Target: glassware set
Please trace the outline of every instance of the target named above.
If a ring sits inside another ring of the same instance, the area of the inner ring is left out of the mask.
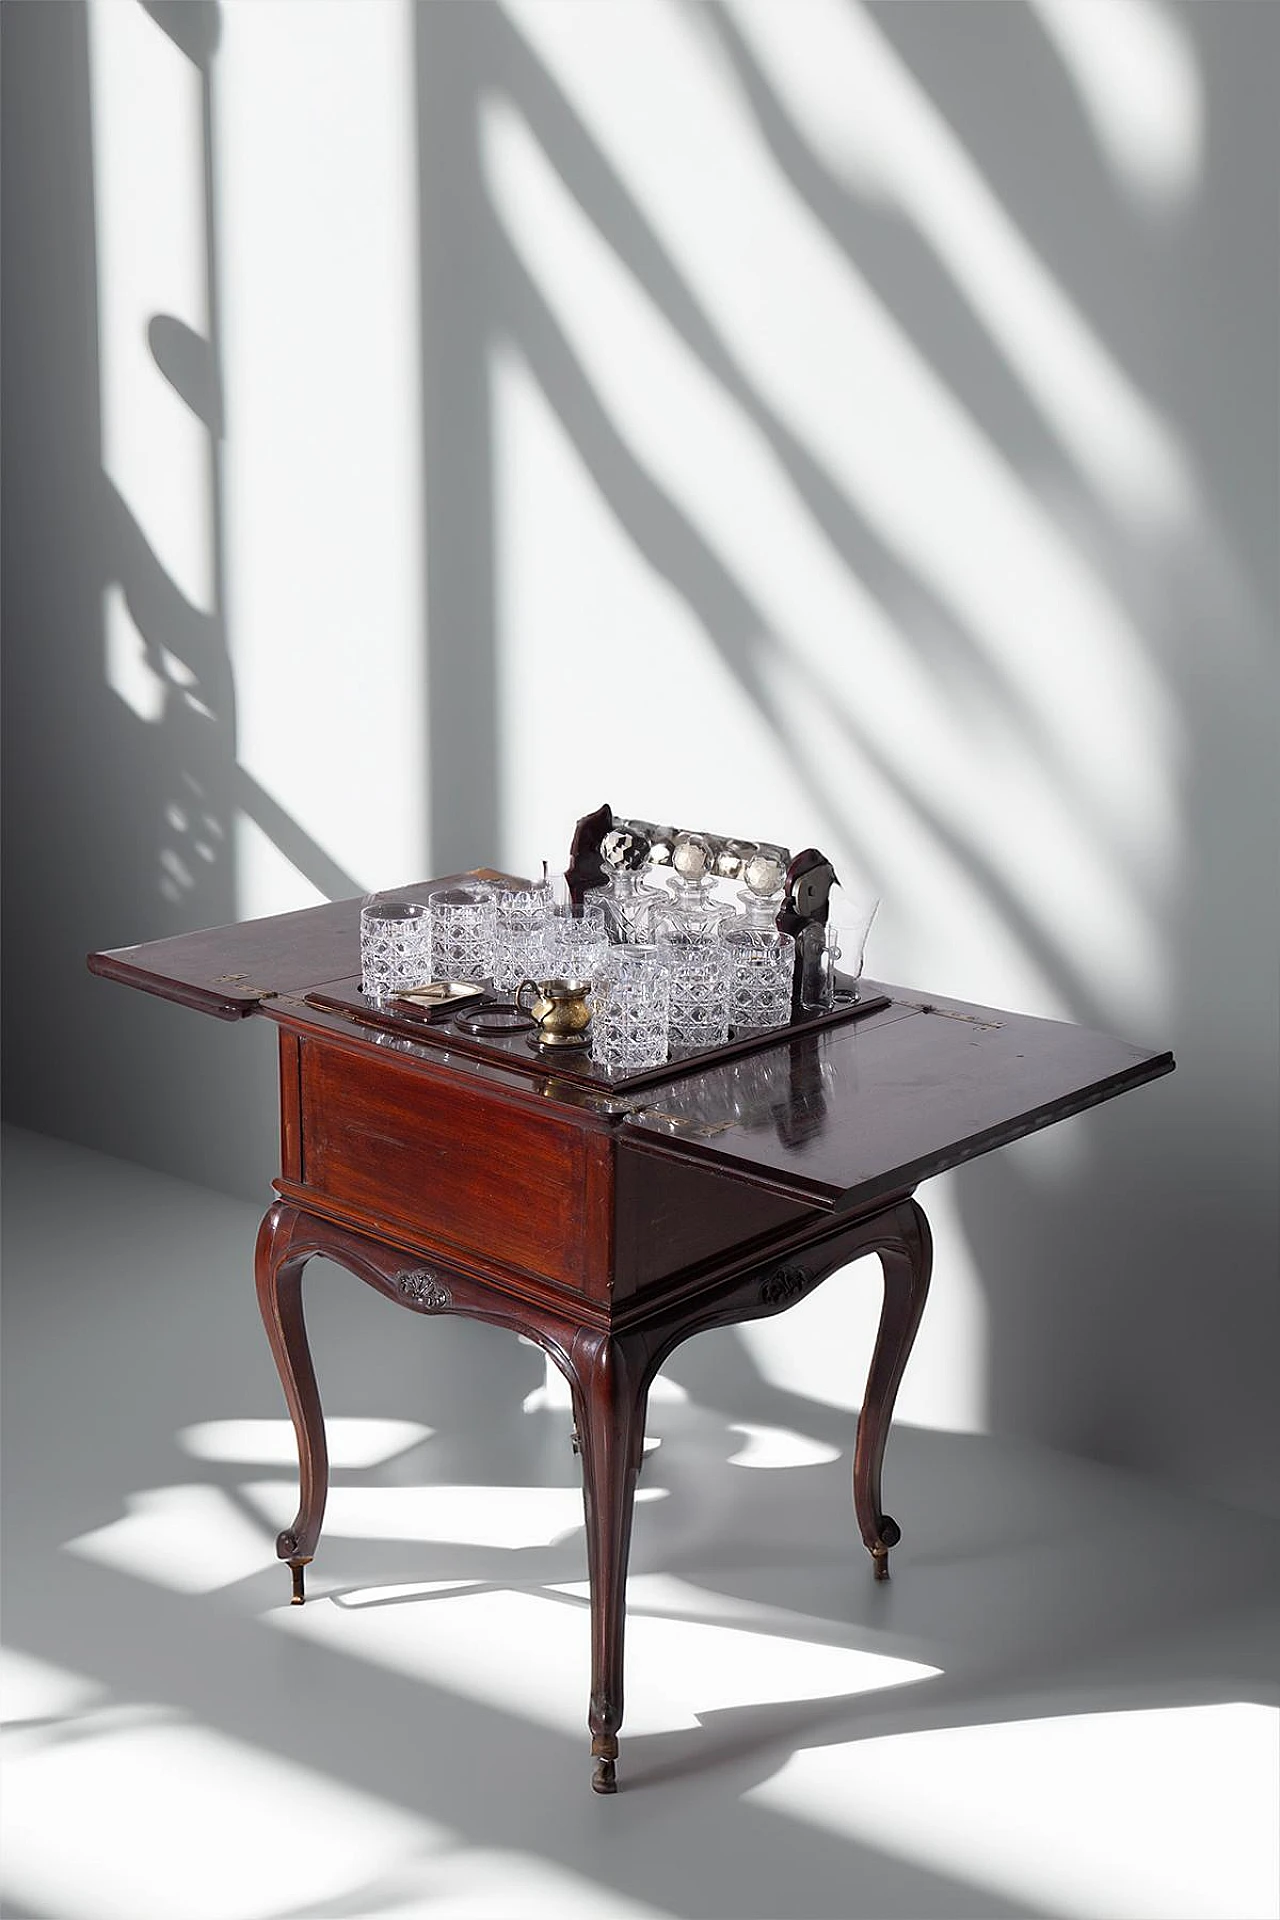
[[[573,1044],[590,1043],[593,1061],[611,1075],[627,1075],[724,1045],[735,1034],[787,1025],[798,970],[803,980],[802,1008],[811,1014],[831,1009],[861,973],[862,951],[878,902],[855,897],[839,920],[802,929],[810,959],[797,970],[795,939],[776,926],[787,874],[773,850],[732,843],[730,857],[695,833],[674,834],[659,865],[641,823],[629,822],[604,837],[600,851],[610,876],[607,886],[590,888],[579,906],[568,899],[562,875],[521,887],[465,880],[433,889],[422,903],[373,896],[361,913],[361,986],[373,1005],[432,983],[491,982],[498,995],[538,1020],[528,1039],[542,1049],[561,1016],[538,1011],[563,1005],[553,986],[577,994],[590,1008],[590,1030]],[[720,891],[730,879],[740,881],[736,905]]]

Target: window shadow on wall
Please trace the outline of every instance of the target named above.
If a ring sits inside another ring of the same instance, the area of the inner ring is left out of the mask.
[[[875,7],[870,15],[1010,212],[1189,454],[1204,509],[1193,536],[1168,552],[1118,522],[1077,471],[920,232],[832,175],[727,6],[703,13],[775,165],[964,409],[1042,501],[1138,626],[1183,732],[1181,881],[1159,930],[1171,988],[1168,1012],[1132,1038],[1179,1053],[1174,1079],[1071,1125],[1076,1155],[1060,1164],[1002,1153],[957,1176],[957,1193],[989,1305],[991,1421],[1000,1429],[1199,1479],[1222,1495],[1261,1500],[1274,1427],[1266,1358],[1274,1349],[1274,988],[1271,820],[1271,546],[1276,515],[1274,142],[1263,85],[1275,63],[1270,9],[1183,9],[1206,99],[1204,174],[1175,248],[1118,197],[1081,110],[1030,10],[921,7]],[[192,609],[102,470],[89,67],[82,6],[5,8],[4,554],[7,1097],[20,1123],[101,1146],[124,1140],[150,1164],[238,1191],[261,1191],[275,1164],[271,1037],[254,1023],[233,1034],[85,977],[84,951],[236,917],[234,816],[240,808],[326,893],[358,889],[239,769],[216,524],[213,611]],[[622,178],[512,20],[496,5],[416,9],[423,279],[431,661],[429,779],[439,868],[499,839],[495,559],[488,353],[495,340],[515,340],[579,459],[638,553],[680,596],[759,715],[772,715],[768,623],[748,589],[638,460],[495,217],[480,164],[479,115],[485,93],[513,101],[570,194],[699,363],[761,435],[808,513],[944,695],[981,701],[1050,756],[1035,714],[946,597],[901,557],[751,377]],[[925,790],[902,787],[902,805],[976,884],[1074,1018],[1111,1026],[1106,976],[1054,941],[1035,906]],[[207,429],[215,499],[221,412],[216,300],[207,341],[156,313],[148,338],[157,372]],[[145,721],[105,683],[102,595],[116,583],[160,695],[158,717]],[[200,72],[206,107],[206,234],[216,231],[207,104],[219,24],[217,6],[154,6],[150,14]],[[808,774],[814,810],[837,817],[868,878],[892,896],[895,861],[863,833],[840,765],[825,760]],[[849,759],[894,779],[882,742],[856,717],[843,722]],[[798,764],[806,743],[783,732]]]
[[[1079,546],[1130,613],[1172,701],[1182,735],[1180,883],[1158,928],[1170,989],[1168,1012],[1131,1037],[1178,1054],[1179,1072],[1160,1089],[1073,1122],[1065,1173],[1043,1154],[989,1156],[958,1181],[961,1211],[988,1297],[991,1427],[1195,1483],[1225,1499],[1275,1510],[1280,1441],[1269,1358],[1280,1344],[1276,1289],[1276,951],[1275,843],[1276,587],[1273,534],[1280,508],[1276,453],[1279,151],[1268,95],[1280,48],[1276,18],[1265,10],[1169,8],[1193,53],[1204,98],[1203,174],[1176,241],[1139,221],[1108,178],[1056,58],[1028,10],[996,20],[995,10],[883,7],[877,21],[936,100],[1006,204],[1187,451],[1201,505],[1188,540],[1160,544],[1118,523],[1088,491],[1065,487],[995,382],[961,363],[963,334],[937,323],[946,310],[926,298],[912,303],[928,351],[1025,472],[1052,491]],[[1064,979],[1071,1014],[1103,1025],[1105,1009]]]
[[[210,322],[204,334],[164,310],[150,313],[145,331],[152,372],[203,437],[208,524],[190,531],[209,547],[210,606],[190,600],[104,465],[98,281],[100,223],[109,210],[93,171],[93,84],[88,16],[82,4],[4,9],[4,735],[6,1110],[14,1120],[235,1192],[264,1192],[276,1165],[273,1038],[256,1022],[233,1036],[174,1007],[89,980],[85,953],[237,919],[237,815],[244,815],[323,892],[342,898],[358,886],[237,764],[235,687],[227,641],[221,516],[223,424],[212,83],[222,23],[217,0],[154,1],[144,11],[198,76],[202,196],[183,215],[202,240]],[[149,209],[139,204],[126,217],[145,226]],[[157,102],[124,103],[144,117]]]
[[[1271,531],[1276,511],[1274,145],[1262,77],[1273,69],[1274,23],[1259,10],[1180,9],[1205,99],[1204,171],[1176,234],[1130,202],[1108,170],[1085,111],[1033,9],[869,8],[869,17],[1186,463],[1198,505],[1174,540],[1107,501],[920,228],[832,173],[753,51],[732,6],[697,10],[702,29],[715,37],[775,165],[945,387],[1125,615],[1181,734],[1179,870],[1156,927],[1167,1005],[1122,1024],[1088,941],[1056,940],[1042,897],[1054,887],[1055,848],[1020,888],[927,787],[898,779],[897,800],[973,882],[1071,1017],[1179,1054],[1175,1079],[1076,1123],[1061,1159],[1000,1154],[955,1177],[961,1213],[987,1300],[990,1423],[1000,1430],[1193,1480],[1227,1498],[1266,1502],[1275,1422],[1265,1357],[1274,1351],[1274,984],[1258,957],[1276,949],[1271,873]],[[822,816],[837,818],[866,875],[892,896],[895,857],[860,831],[851,774],[810,756],[771,698],[769,622],[749,591],[633,451],[490,204],[479,134],[484,101],[511,102],[569,195],[697,362],[764,438],[799,499],[944,698],[977,702],[1022,738],[1068,792],[1072,768],[1053,764],[1054,742],[955,606],[896,550],[751,378],[628,185],[511,15],[492,6],[417,11],[426,343],[424,378],[432,633],[468,636],[452,661],[433,666],[433,811],[445,839],[479,816],[497,833],[498,742],[489,358],[496,343],[514,343],[578,459],[637,553],[682,598],[738,688],[775,729]],[[848,761],[893,784],[894,766],[871,727],[841,714]],[[1122,824],[1100,813],[1088,823],[1104,846],[1123,843]],[[1077,774],[1076,810],[1099,806]]]

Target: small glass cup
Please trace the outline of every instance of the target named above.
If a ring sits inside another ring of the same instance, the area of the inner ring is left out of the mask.
[[[669,1048],[668,1029],[671,983],[670,971],[654,946],[611,945],[606,948],[592,977],[592,1060],[611,1074],[631,1074],[666,1063]]]
[[[522,888],[492,887],[495,910],[495,931],[492,972],[493,985],[502,993],[513,994],[520,982],[529,975],[534,962],[534,947],[544,918],[552,903],[552,888],[547,880]]]
[[[361,988],[374,1005],[381,1005],[388,997],[426,984],[432,977],[430,937],[431,918],[427,905],[391,898],[370,900],[361,909],[360,924]]]
[[[865,943],[880,904],[879,898],[848,898],[842,888],[838,915],[822,929],[815,929],[801,938],[808,940],[821,933],[821,944],[815,939],[811,961],[801,969],[801,1006],[807,1013],[831,1010],[839,999],[856,1001],[858,997],[856,983],[862,972]]]
[[[865,945],[881,903],[877,896],[848,894],[843,888],[834,917],[837,936],[839,965],[835,986],[840,991],[844,982],[855,982],[860,979],[863,971]]]
[[[435,980],[490,980],[494,959],[496,912],[492,889],[484,882],[466,882],[434,890],[429,896],[431,920],[431,978]]]
[[[730,1001],[733,973],[733,951],[724,940],[659,935],[658,953],[671,972],[669,1035],[671,1048],[700,1051],[727,1043],[730,1029]]]
[[[791,935],[732,922],[721,927],[719,937],[731,954],[730,1021],[733,1028],[770,1028],[790,1022],[796,944]]]

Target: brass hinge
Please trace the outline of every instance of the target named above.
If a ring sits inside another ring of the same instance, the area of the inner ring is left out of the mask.
[[[248,976],[240,973],[216,975],[213,983],[229,985],[239,995],[246,998],[255,998],[259,1000],[276,997],[278,989],[259,987],[250,982]]]
[[[900,999],[897,1003],[909,1006],[920,1013],[949,1019],[974,1026],[986,1031],[997,1031],[1002,1029],[1004,1022],[996,1020],[984,1020],[972,1014],[963,1013],[939,1006],[933,1003]]]

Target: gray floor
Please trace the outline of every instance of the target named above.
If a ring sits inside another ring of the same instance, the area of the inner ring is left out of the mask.
[[[17,1920],[302,1920],[661,1915],[872,1920],[1051,1915],[1242,1920],[1276,1913],[1280,1527],[1082,1462],[973,1437],[896,1428],[887,1465],[887,1501],[906,1530],[889,1587],[874,1586],[848,1510],[848,1416],[762,1382],[732,1332],[689,1344],[655,1404],[632,1562],[628,1712],[617,1800],[590,1795],[585,1727],[586,1621],[577,1478],[563,1410],[542,1404],[540,1356],[492,1329],[402,1316],[335,1269],[316,1266],[308,1289],[312,1334],[340,1465],[307,1608],[289,1609],[271,1541],[294,1501],[287,1429],[251,1292],[254,1208],[20,1132],[6,1136],[5,1393],[6,1915]]]

